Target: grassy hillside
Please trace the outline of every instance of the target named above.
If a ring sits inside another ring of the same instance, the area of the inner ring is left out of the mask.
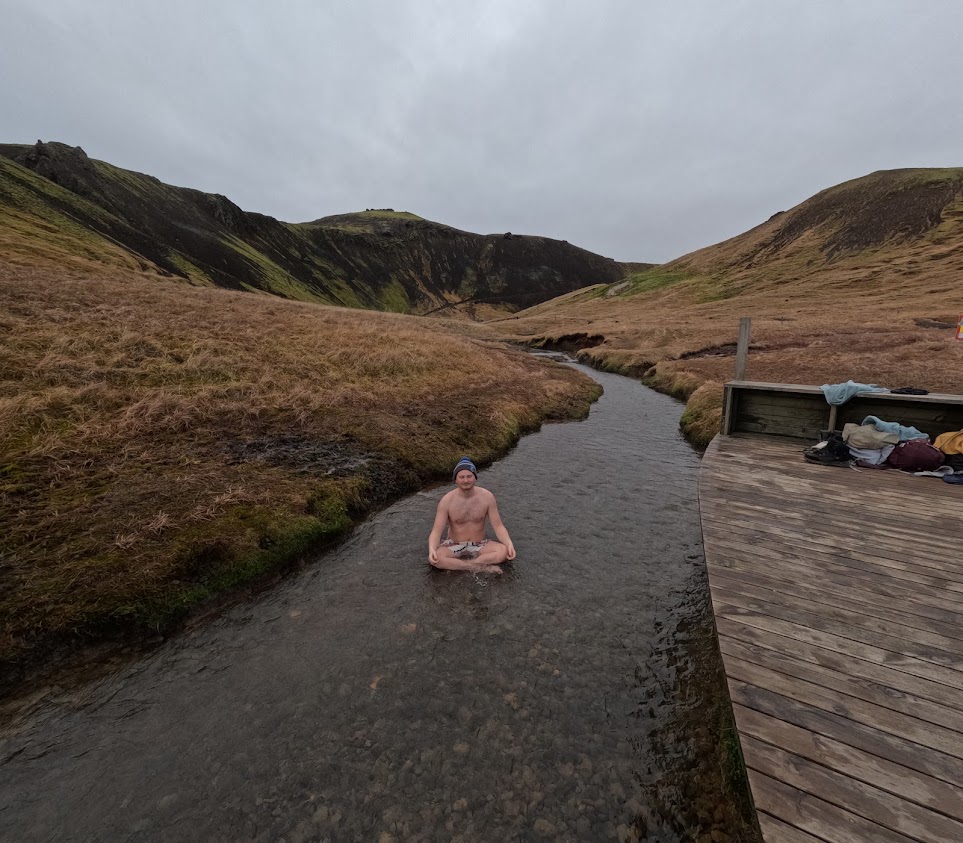
[[[16,221],[0,243],[0,257],[23,264],[70,265],[79,267],[103,254],[106,263],[138,267],[199,285],[263,291],[287,298],[386,311],[417,313],[445,309],[451,314],[505,313],[589,284],[620,279],[625,270],[614,261],[548,238],[501,235],[480,236],[425,220],[411,213],[379,210],[328,217],[302,224],[285,223],[261,214],[245,212],[223,196],[167,185],[155,178],[91,159],[78,147],[38,142],[35,146],[0,144],[0,220]],[[50,240],[57,240],[59,254],[50,254]]]
[[[581,357],[595,365],[641,377],[649,383],[691,400],[683,421],[693,439],[705,443],[718,428],[722,383],[732,377],[738,319],[747,315],[754,319],[748,377],[757,380],[819,384],[853,379],[892,387],[911,385],[938,391],[963,392],[963,344],[953,340],[953,327],[963,308],[960,281],[963,276],[963,168],[882,171],[826,190],[744,234],[618,281],[569,294],[484,326],[491,336],[534,344],[565,344],[581,348]]]
[[[423,318],[342,309],[184,284],[126,270],[91,273],[0,264],[0,524],[0,672],[8,683],[55,645],[135,629],[162,628],[211,595],[289,564],[306,551],[340,535],[364,512],[447,472],[465,452],[486,464],[544,420],[584,416],[599,390],[594,383],[568,368],[448,332],[437,319],[428,330]],[[111,256],[120,267],[128,259],[121,250]]]

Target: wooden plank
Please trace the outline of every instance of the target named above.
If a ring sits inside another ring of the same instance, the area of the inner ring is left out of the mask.
[[[777,818],[765,813],[760,812],[758,817],[764,841],[768,843],[825,843],[824,838],[818,838],[784,822]]]
[[[963,643],[959,639],[889,621],[880,621],[870,615],[859,614],[824,603],[817,603],[742,583],[725,583],[713,582],[712,587],[712,598],[721,608],[728,604],[753,613],[758,612],[793,622],[828,631],[846,631],[855,640],[864,640],[895,652],[910,653],[963,671]],[[809,621],[814,618],[819,620],[819,627]]]
[[[918,477],[906,472],[890,469],[869,469],[861,466],[854,470],[848,466],[826,466],[805,461],[804,452],[813,443],[801,442],[779,451],[768,446],[751,446],[746,444],[746,434],[737,434],[730,439],[739,442],[738,447],[730,446],[713,454],[714,472],[700,477],[700,483],[721,484],[728,482],[738,482],[776,487],[795,487],[834,496],[842,486],[852,489],[860,499],[871,501],[881,489],[890,490],[895,483],[903,490],[912,492],[913,496],[907,496],[902,503],[912,506],[917,495],[937,503],[943,502],[959,504],[961,497],[956,489],[932,477]],[[885,503],[896,503],[887,499]]]
[[[739,324],[735,369],[735,380],[740,381],[745,380],[750,340],[751,321],[751,317],[741,317]]]
[[[721,427],[721,434],[726,435],[732,433],[734,409],[734,400],[733,391],[729,385],[724,386],[723,405],[723,409]]]
[[[915,589],[917,584],[928,587],[919,591],[955,601],[960,599],[960,579],[957,571],[942,567],[925,548],[915,552],[910,547],[903,553],[882,545],[868,547],[842,542],[818,541],[800,537],[793,542],[765,531],[745,527],[745,519],[738,525],[734,517],[728,521],[721,515],[703,510],[702,514],[704,539],[720,557],[757,558],[758,564],[772,566],[774,561],[780,563],[817,565],[829,575],[839,572],[855,577],[868,577],[878,582],[885,582],[894,586]]]
[[[840,672],[855,678],[878,682],[895,690],[913,694],[957,711],[963,711],[963,695],[958,690],[939,682],[912,675],[886,665],[864,660],[851,655],[771,633],[746,624],[724,618],[717,618],[717,624],[721,647],[725,644],[739,644],[751,651],[770,650],[783,659],[790,652],[794,658]]]
[[[888,393],[873,393],[863,392],[857,394],[856,398],[882,402],[899,401],[910,401],[921,404],[936,404],[963,405],[963,394],[949,393],[932,393],[922,396],[916,396]],[[794,392],[805,395],[816,395],[823,396],[823,392],[819,386],[807,384],[775,383],[733,380],[725,384],[739,390],[749,391],[756,390],[763,390],[785,392]]]
[[[835,581],[842,585],[857,585],[849,580],[861,580],[860,587],[891,588],[901,589],[900,598],[915,599],[958,612],[963,597],[956,582],[941,576],[931,576],[925,572],[934,570],[917,563],[918,556],[911,562],[902,562],[882,556],[862,558],[862,554],[848,553],[843,549],[836,553],[829,547],[815,545],[782,554],[778,550],[764,545],[764,536],[760,534],[746,537],[758,543],[749,545],[715,539],[718,546],[715,558],[720,566],[727,567],[742,566],[748,569],[771,568],[775,562],[788,573],[793,570],[815,576],[816,580]],[[912,590],[910,595],[905,594],[905,590]]]
[[[908,641],[904,649],[899,647],[899,640],[893,636],[865,632],[857,626],[822,619],[816,614],[787,610],[780,606],[767,606],[764,611],[724,601],[720,598],[717,607],[717,615],[731,619],[743,618],[751,625],[762,628],[774,626],[784,629],[789,623],[798,635],[800,630],[805,630],[807,635],[824,639],[831,637],[842,646],[861,649],[864,653],[873,653],[879,657],[870,660],[910,673],[916,672],[927,678],[957,688],[963,688],[963,671],[961,667],[962,655],[923,644]]]
[[[963,602],[958,595],[878,576],[858,576],[859,572],[840,566],[833,566],[832,556],[826,562],[801,557],[792,560],[786,559],[780,560],[778,574],[785,582],[790,576],[802,581],[807,580],[826,590],[842,596],[854,595],[858,599],[869,601],[898,600],[902,611],[924,617],[940,619],[950,622],[963,611]],[[756,548],[740,548],[730,553],[721,548],[714,552],[711,578],[717,574],[737,574],[743,572],[754,574],[761,570],[771,570],[773,558],[762,551],[755,553]]]
[[[954,543],[963,540],[963,526],[944,527],[947,519],[963,519],[963,506],[944,512],[918,514],[909,511],[896,518],[881,506],[875,515],[872,529],[852,525],[852,519],[865,517],[865,511],[853,513],[850,519],[832,513],[832,502],[815,505],[804,514],[781,508],[781,504],[747,486],[744,490],[730,485],[726,490],[715,493],[720,500],[742,492],[751,500],[732,500],[724,505],[701,508],[705,518],[719,524],[717,531],[724,535],[733,531],[725,526],[730,518],[737,516],[756,531],[775,525],[782,530],[782,543],[790,547],[804,543],[819,544],[844,551],[857,553],[871,561],[882,558],[920,562],[933,569],[930,573],[936,575],[943,571],[948,578],[963,578],[963,561],[952,550]],[[868,531],[872,532],[872,544],[866,541]],[[910,524],[915,524],[919,533],[914,534]],[[929,536],[920,534],[929,531]]]
[[[750,519],[709,515],[703,513],[702,519],[705,526],[734,530],[755,546],[770,544],[764,551],[778,554],[781,547],[785,545],[793,548],[797,552],[789,556],[812,555],[816,558],[831,557],[835,564],[854,569],[860,569],[882,577],[890,577],[934,587],[956,593],[963,593],[963,584],[924,566],[918,569],[912,562],[902,562],[908,555],[912,561],[919,556],[908,550],[902,553],[899,549],[877,544],[871,553],[840,546],[830,535],[811,534],[805,537],[794,535],[779,527],[757,524]],[[726,541],[725,546],[733,546],[734,542]]]
[[[814,422],[810,424],[800,423],[796,424],[788,423],[782,423],[778,420],[768,421],[763,422],[745,418],[740,413],[736,417],[733,427],[733,432],[764,434],[811,440],[815,442],[823,425]]]
[[[795,681],[791,676],[729,656],[725,661],[727,676],[772,691],[790,699],[843,716],[855,722],[873,726],[893,735],[954,757],[959,770],[963,772],[963,736],[959,733],[880,706],[803,681]]]
[[[824,564],[848,568],[850,576],[860,576],[860,572],[871,577],[914,583],[950,593],[950,600],[963,593],[963,585],[924,566],[917,567],[913,561],[901,562],[898,551],[877,546],[873,554],[842,548],[836,548],[828,538],[820,541],[815,537],[811,540],[796,542],[795,553],[784,553],[788,560],[809,557]],[[762,553],[779,559],[781,546],[788,543],[780,541],[778,533],[770,530],[750,528],[744,519],[731,519],[729,525],[737,530],[742,529],[746,539]],[[737,553],[743,546],[728,540],[724,542],[714,539],[722,547],[727,547]],[[704,523],[724,527],[726,522],[702,514]]]
[[[963,405],[963,395],[952,393],[931,393],[921,396],[915,396],[896,393],[858,393],[855,399],[872,401],[878,403],[887,404],[891,402],[911,402],[915,404],[932,404]]]
[[[822,603],[840,609],[849,609],[856,616],[874,617],[891,621],[914,628],[934,632],[963,641],[963,612],[953,612],[931,608],[927,614],[918,614],[908,610],[917,606],[908,607],[891,600],[881,600],[882,596],[892,597],[885,587],[879,592],[873,594],[850,590],[844,593],[792,579],[773,576],[754,570],[743,570],[715,565],[709,582],[714,586],[718,585],[726,589],[740,591],[743,586],[750,586],[775,595],[772,599],[781,600],[798,598],[813,603]]]
[[[740,391],[740,402],[742,406],[761,409],[771,408],[785,410],[798,409],[802,411],[818,412],[827,419],[831,405],[827,404],[821,394],[809,396],[779,392],[753,391]]]
[[[763,713],[738,705],[733,708],[740,733],[761,740],[822,765],[830,769],[897,795],[921,806],[930,808],[959,821],[963,821],[963,789],[831,738],[817,734]]]
[[[781,501],[774,501],[762,496],[754,496],[752,502],[729,498],[727,489],[725,496],[721,495],[723,518],[737,514],[760,524],[777,524],[782,530],[794,533],[802,540],[822,535],[837,544],[841,538],[847,546],[860,547],[865,545],[868,526],[856,524],[844,514],[834,513],[831,505],[815,504],[804,513],[787,509]],[[937,529],[942,519],[925,516],[908,519],[904,513],[897,518],[881,509],[873,515],[872,531],[874,545],[884,544],[889,549],[904,555],[908,549],[927,552],[932,560],[949,572],[955,572],[963,578],[963,562],[954,558],[954,550],[947,545],[956,539],[963,539],[963,529],[949,529],[934,538],[920,534],[920,524]],[[864,517],[866,512],[858,512],[856,517]]]
[[[720,645],[723,655],[733,657],[783,674],[790,677],[893,710],[963,734],[963,711],[936,703],[910,692],[902,691],[884,683],[898,671],[893,671],[882,681],[871,681],[792,658],[784,653],[753,647],[737,640],[722,639]]]
[[[764,390],[786,392],[797,392],[801,394],[811,394],[823,396],[822,390],[819,386],[800,384],[760,382],[732,380],[725,384],[741,391]]]
[[[896,669],[959,689],[963,691],[963,672],[939,664],[934,661],[872,645],[846,634],[849,630],[844,628],[841,632],[812,628],[807,625],[727,605],[719,605],[716,616],[740,621],[748,625],[829,649]]]
[[[963,502],[963,490],[954,491],[955,487],[930,477],[911,477],[913,485],[894,488],[889,479],[894,477],[894,472],[866,469],[856,472],[836,467],[820,467],[816,470],[834,472],[812,480],[807,477],[796,477],[786,470],[776,474],[754,474],[748,476],[740,470],[706,480],[702,485],[712,496],[711,507],[725,512],[728,505],[748,505],[753,501],[801,518],[810,513],[833,513],[863,520],[871,510],[874,519],[880,515],[886,522],[902,526],[924,522],[932,523],[935,537],[949,538],[963,534],[963,525],[954,520],[947,521],[960,513]],[[793,497],[811,492],[813,499],[802,514],[791,502]],[[873,500],[863,472],[869,472],[874,479],[877,501]],[[752,470],[752,460],[744,460],[737,468]],[[820,524],[809,519],[808,529],[820,529]],[[856,480],[854,484],[839,474],[844,471]],[[950,558],[944,541],[942,559]],[[909,498],[904,501],[899,500],[901,492]],[[880,491],[887,493],[880,501]],[[723,503],[727,498],[732,504]]]
[[[747,434],[737,434],[729,438],[735,443],[713,453],[713,472],[700,476],[700,484],[723,484],[729,481],[776,487],[793,487],[834,496],[842,486],[852,489],[859,498],[870,501],[882,490],[891,490],[894,484],[903,490],[933,501],[959,504],[961,498],[957,489],[931,477],[918,477],[906,472],[889,469],[850,468],[849,464],[842,466],[828,466],[807,462],[804,457],[804,451],[811,446],[811,442],[790,443],[781,451],[765,446],[747,445]],[[907,496],[903,503],[911,506],[915,501],[913,496]]]
[[[748,773],[750,784],[758,810],[779,817],[787,824],[807,832],[829,843],[914,843],[913,839],[790,786],[760,772],[750,769]]]
[[[776,602],[803,601],[825,607],[830,611],[849,612],[856,621],[872,618],[939,635],[962,642],[956,646],[963,646],[963,606],[958,606],[953,610],[930,608],[920,603],[904,604],[895,600],[889,582],[877,583],[877,588],[864,588],[875,584],[872,580],[846,579],[847,591],[843,593],[827,588],[821,579],[802,583],[782,577],[782,571],[766,571],[765,567],[753,564],[753,560],[733,559],[732,565],[724,564],[729,558],[716,556],[710,581],[719,587],[741,590],[744,586],[759,589],[755,596],[759,599],[772,599]]]
[[[743,745],[748,757],[752,759],[752,769],[832,804],[843,806],[848,811],[915,840],[933,841],[937,843],[960,843],[963,839],[963,824],[934,811],[926,809],[893,793],[884,791],[858,779],[842,775],[823,766],[747,735]]]
[[[728,683],[731,697],[735,705],[762,712],[782,721],[792,724],[815,734],[824,736],[955,786],[959,786],[961,771],[960,760],[935,750],[925,748],[914,742],[888,733],[881,729],[851,720],[843,715],[808,705],[757,686],[731,678]]]

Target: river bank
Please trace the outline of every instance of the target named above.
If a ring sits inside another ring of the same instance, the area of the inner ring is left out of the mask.
[[[599,393],[598,385],[568,368],[496,344],[451,334],[433,320],[323,307],[244,293],[194,288],[132,273],[87,274],[31,270],[0,264],[0,283],[8,306],[0,323],[0,518],[6,527],[0,541],[0,670],[3,694],[10,695],[40,669],[58,669],[80,650],[105,641],[136,643],[155,640],[196,615],[268,583],[319,548],[341,539],[362,517],[446,474],[464,452],[484,465],[507,452],[523,434],[549,421],[584,417]]]
[[[5,820],[21,839],[45,839],[69,824],[73,834],[109,841],[136,833],[140,839],[274,839],[519,840],[541,838],[726,841],[758,841],[734,734],[708,598],[696,496],[699,457],[678,435],[679,404],[624,378],[588,370],[606,389],[585,422],[547,426],[481,472],[480,483],[494,492],[520,557],[498,578],[431,571],[424,561],[425,532],[447,484],[411,495],[375,514],[324,557],[273,588],[160,646],[153,654],[85,688],[50,699],[4,738],[0,782],[14,807]]]

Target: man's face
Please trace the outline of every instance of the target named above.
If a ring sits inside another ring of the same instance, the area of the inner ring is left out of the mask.
[[[457,486],[464,491],[468,491],[473,488],[476,482],[476,477],[469,469],[463,469],[457,473],[455,480]]]

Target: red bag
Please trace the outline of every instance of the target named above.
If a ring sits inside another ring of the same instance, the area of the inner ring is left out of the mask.
[[[932,471],[944,464],[945,455],[941,451],[923,439],[914,439],[899,443],[890,454],[886,461],[887,466],[909,472],[924,471]]]

